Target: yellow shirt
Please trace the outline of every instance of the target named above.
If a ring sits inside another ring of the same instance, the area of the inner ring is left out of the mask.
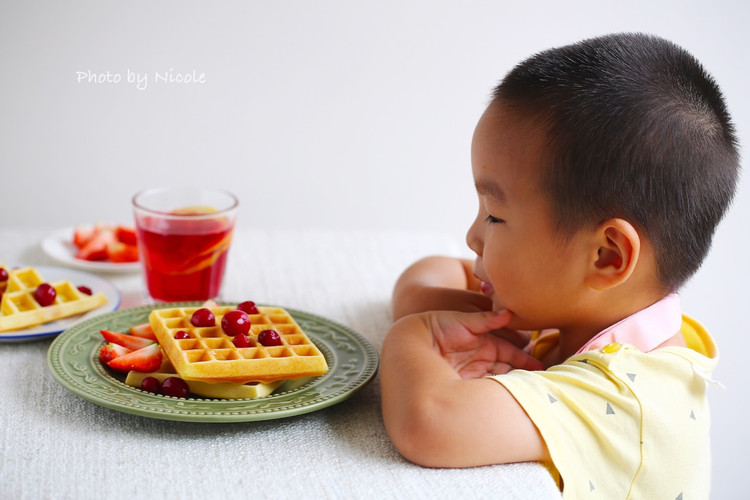
[[[716,366],[718,353],[713,340],[703,327],[692,319],[682,316],[681,331],[689,347],[667,347],[644,353],[631,345],[616,342],[577,354],[561,364],[539,372],[519,370],[491,377],[510,391],[538,428],[549,450],[552,462],[549,466],[563,493],[563,498],[638,499],[688,499],[709,498],[710,478],[709,412],[706,395],[708,376]]]

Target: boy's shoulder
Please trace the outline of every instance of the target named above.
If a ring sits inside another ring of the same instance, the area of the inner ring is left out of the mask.
[[[710,477],[709,415],[706,394],[707,376],[715,367],[718,357],[713,340],[699,324],[688,318],[683,318],[683,332],[689,347],[668,347],[645,353],[628,344],[613,343],[575,355],[562,364],[542,372],[514,371],[494,378],[510,391],[538,428],[548,447],[554,466],[562,478],[566,493],[589,493],[593,487],[608,497],[625,497],[629,491],[634,498],[647,497],[654,487],[669,494],[707,497]],[[678,473],[673,470],[675,461],[685,465]]]

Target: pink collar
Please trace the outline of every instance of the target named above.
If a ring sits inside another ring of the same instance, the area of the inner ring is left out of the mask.
[[[671,294],[654,304],[628,317],[600,332],[585,344],[576,354],[601,348],[612,343],[630,344],[643,352],[648,352],[654,349],[680,331],[682,320],[679,295]]]

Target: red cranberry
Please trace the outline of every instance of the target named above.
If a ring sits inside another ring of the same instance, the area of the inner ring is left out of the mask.
[[[180,330],[176,332],[174,336],[175,339],[186,339],[190,338],[189,334],[185,331],[184,330]]]
[[[82,285],[80,285],[76,287],[80,292],[85,294],[88,295],[92,295],[93,292],[92,291],[89,287]]]
[[[249,336],[245,334],[239,334],[234,337],[232,341],[235,346],[239,348],[251,347],[252,345],[251,341]]]
[[[52,286],[47,283],[41,283],[34,292],[34,297],[37,302],[42,306],[48,306],[54,303],[56,296],[56,290]]]
[[[9,275],[6,269],[4,268],[0,268],[0,282],[3,282],[8,280],[9,279]]]
[[[159,394],[161,393],[161,384],[157,378],[149,376],[144,378],[141,383],[141,389],[144,391]]]
[[[188,384],[182,379],[178,377],[169,377],[162,382],[161,387],[162,394],[180,398],[187,398],[190,393]]]
[[[243,311],[248,314],[260,314],[254,301],[244,301],[237,306],[237,309]]]
[[[233,310],[228,312],[222,317],[221,324],[222,329],[227,335],[234,336],[242,334],[245,335],[250,331],[251,323],[249,316],[244,311],[238,310]]]
[[[196,327],[206,327],[215,326],[215,317],[211,310],[207,308],[201,308],[194,312],[191,318],[191,324]]]
[[[258,340],[262,345],[267,346],[277,346],[282,345],[282,342],[280,336],[277,331],[271,329],[260,331],[258,336]]]

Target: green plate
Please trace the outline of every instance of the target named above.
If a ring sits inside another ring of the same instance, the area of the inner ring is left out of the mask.
[[[325,318],[304,312],[286,308],[325,356],[330,369],[325,375],[294,381],[288,381],[267,397],[256,399],[212,399],[196,397],[185,399],[153,394],[124,384],[124,376],[118,376],[103,366],[98,357],[98,352],[104,341],[98,330],[126,331],[130,326],[147,322],[150,310],[167,307],[196,306],[201,302],[180,302],[182,303],[151,305],[125,309],[102,315],[80,323],[59,335],[52,343],[48,352],[48,364],[54,378],[67,389],[84,399],[107,408],[146,417],[168,420],[200,422],[227,422],[268,420],[299,415],[328,407],[346,399],[373,379],[378,368],[378,356],[374,348],[363,336],[347,327]]]

